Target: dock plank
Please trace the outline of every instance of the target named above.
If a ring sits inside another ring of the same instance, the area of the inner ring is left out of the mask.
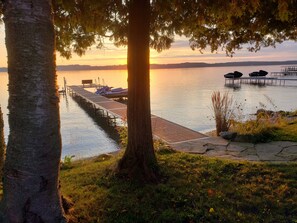
[[[207,136],[203,134],[190,129],[172,122],[162,118],[158,117],[152,119],[152,126],[153,134],[170,144],[173,143],[178,143],[187,141],[192,140],[194,140],[207,137]]]
[[[94,104],[98,105],[103,108],[107,110],[118,109],[126,108],[126,105],[113,101],[115,102],[107,102],[109,103],[103,102],[96,103]]]
[[[113,114],[119,118],[120,118],[125,121],[126,121],[127,117],[127,108],[123,108],[119,109],[112,109],[110,110]]]

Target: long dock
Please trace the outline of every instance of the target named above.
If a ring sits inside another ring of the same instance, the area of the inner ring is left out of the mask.
[[[280,86],[297,86],[297,79],[295,78],[285,78],[267,77],[241,77],[239,78],[225,78],[225,85],[229,86],[233,86],[244,84],[261,85]]]
[[[162,140],[177,149],[189,152],[192,152],[188,150],[194,149],[198,150],[196,146],[201,147],[208,143],[213,142],[213,138],[201,133],[172,122],[162,118],[155,115],[151,115],[152,128],[154,137]],[[94,108],[103,110],[107,114],[119,119],[126,120],[127,116],[127,107],[126,105],[107,98],[103,96],[97,95],[86,90],[82,87],[78,86],[68,86],[68,90],[71,94],[79,97],[83,99],[92,104]],[[225,140],[216,139],[216,144],[226,144]]]
[[[159,117],[152,114],[151,118],[154,138],[155,137],[162,140],[169,144],[173,148],[180,151],[208,156],[224,158],[225,159],[273,162],[280,162],[295,161],[297,160],[297,156],[295,151],[296,143],[290,142],[275,144],[279,142],[272,142],[271,145],[261,144],[255,145],[248,143],[239,144],[235,142],[229,142],[219,137],[210,137]],[[79,86],[68,86],[68,90],[73,96],[77,96],[77,100],[82,100],[86,104],[90,104],[91,112],[93,109],[100,109],[109,115],[125,120],[127,108],[126,105],[120,103],[104,97],[90,92]],[[267,150],[267,147],[271,147],[273,150]],[[94,112],[99,116],[101,113]]]
[[[291,65],[289,66],[283,66],[281,67],[281,71],[277,72],[271,72],[271,76],[296,76],[297,74],[297,66],[295,65]]]

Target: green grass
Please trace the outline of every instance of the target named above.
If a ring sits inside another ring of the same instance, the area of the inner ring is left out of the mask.
[[[208,158],[161,149],[157,153],[158,161],[161,169],[162,179],[158,185],[142,185],[135,182],[117,178],[113,173],[118,157],[107,157],[73,162],[71,167],[61,171],[61,183],[62,193],[74,202],[72,214],[75,222],[106,222],[110,223],[133,222],[166,222],[170,223],[181,222],[264,222],[297,222],[297,164],[265,164],[241,162],[234,162]]]
[[[277,141],[292,141],[297,142],[297,120],[295,120],[295,121],[287,123],[286,125],[276,129],[273,132],[273,139]]]
[[[289,117],[296,116],[297,111],[292,112],[278,112],[276,118],[267,113],[263,112],[257,115],[256,119],[252,119],[242,122],[234,122],[231,130],[236,132],[240,135],[249,136],[248,140],[254,143],[274,141],[292,141],[297,142],[297,118],[290,119]]]

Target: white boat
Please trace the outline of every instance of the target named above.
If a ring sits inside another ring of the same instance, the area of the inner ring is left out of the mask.
[[[97,94],[104,96],[108,98],[113,98],[128,97],[128,89],[126,88],[127,89],[119,88],[114,88],[106,86],[104,86],[100,88],[94,93]]]

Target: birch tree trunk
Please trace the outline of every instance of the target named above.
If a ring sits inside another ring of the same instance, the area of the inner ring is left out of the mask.
[[[61,152],[61,143],[59,113],[55,66],[55,38],[51,0],[4,0],[4,16],[6,39],[6,44],[8,56],[9,90],[9,100],[8,104],[10,132],[8,141],[6,159],[4,169],[4,192],[2,204],[3,222],[26,223],[32,222],[36,223],[41,222],[46,223],[65,222],[60,198],[58,177]]]
[[[2,179],[3,175],[3,169],[5,154],[5,149],[6,151],[5,147],[4,134],[4,127],[3,114],[1,109],[1,105],[0,107],[0,179]],[[1,185],[1,181],[0,183]]]

